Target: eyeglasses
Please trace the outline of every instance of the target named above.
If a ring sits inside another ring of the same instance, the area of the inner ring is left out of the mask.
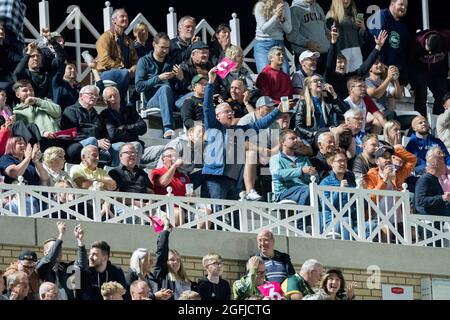
[[[236,113],[232,110],[224,110],[219,113],[233,114]]]
[[[224,265],[222,261],[214,261],[216,262],[209,263],[208,266],[212,265],[220,267]]]
[[[260,276],[265,275],[266,271],[266,270],[262,271],[257,271],[256,274]]]
[[[137,152],[131,151],[123,151],[121,154],[133,155],[137,155]]]

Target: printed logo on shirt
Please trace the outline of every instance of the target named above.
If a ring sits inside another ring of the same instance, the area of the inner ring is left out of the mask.
[[[391,31],[389,38],[389,43],[392,48],[397,49],[400,47],[400,34],[394,31]]]

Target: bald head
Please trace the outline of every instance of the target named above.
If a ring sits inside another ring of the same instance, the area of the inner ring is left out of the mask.
[[[137,280],[130,284],[130,292],[132,300],[148,300],[149,298],[150,289],[148,285],[145,281],[139,280]]]
[[[274,239],[273,235],[269,230],[265,229],[261,231],[260,232],[257,237],[257,245],[260,252],[265,256],[272,258],[274,254]]]
[[[46,282],[42,283],[39,289],[39,294],[40,300],[58,300],[58,290],[57,286],[53,283],[49,282]]]

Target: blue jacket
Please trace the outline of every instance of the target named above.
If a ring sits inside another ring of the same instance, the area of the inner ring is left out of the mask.
[[[303,174],[302,168],[306,166],[312,166],[307,157],[297,157],[295,161],[293,161],[281,151],[279,153],[271,157],[269,164],[273,182],[274,186],[273,192],[275,193],[275,200],[277,201],[282,193],[288,189],[294,186],[303,185],[308,185],[310,181],[310,174]]]
[[[136,69],[135,82],[136,91],[140,93],[144,92],[146,102],[152,97],[160,87],[164,85],[168,85],[172,87],[176,77],[168,81],[162,81],[158,78],[160,74],[166,72],[171,72],[173,68],[173,64],[169,63],[167,58],[167,56],[160,71],[158,63],[153,56],[153,51],[152,51],[140,59],[139,58]]]
[[[410,140],[406,146],[406,150],[415,155],[417,158],[416,168],[419,167],[425,167],[426,163],[426,154],[429,149],[433,146],[439,146],[445,154],[445,159],[447,166],[450,166],[450,155],[444,143],[439,139],[430,134],[424,139],[418,138],[415,133],[413,133]]]
[[[235,125],[228,128],[223,125],[216,119],[215,108],[213,101],[214,88],[213,84],[207,83],[205,94],[203,105],[204,105],[204,122],[207,138],[207,144],[204,153],[204,164],[202,174],[223,175],[225,167],[226,161],[223,160],[226,158],[228,135],[230,133],[235,133],[239,135],[238,129],[244,132],[253,129],[257,134],[261,128],[262,129],[268,128],[277,118],[281,112],[277,109],[274,110],[269,114],[252,124],[244,125]]]

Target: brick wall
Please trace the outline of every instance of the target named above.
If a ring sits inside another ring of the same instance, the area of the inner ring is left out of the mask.
[[[342,269],[346,282],[353,281],[357,282],[356,299],[371,300],[380,300],[382,295],[381,289],[369,289],[367,286],[367,279],[369,275],[365,270],[351,269]],[[389,284],[408,285],[414,287],[414,299],[421,299],[421,278],[433,276],[428,274],[417,274],[393,272],[385,272],[381,271],[381,277],[380,279],[382,284]],[[10,263],[16,260],[18,256],[23,249],[30,249],[36,251],[39,258],[43,256],[42,247],[27,247],[7,245],[0,245],[0,273],[4,272]],[[223,278],[231,283],[241,277],[245,272],[245,261],[233,260],[224,259],[224,271]],[[191,257],[183,257],[183,263],[188,274],[191,280],[197,280],[204,275],[201,258]],[[121,252],[113,252],[110,259],[113,264],[120,265],[126,272],[128,269],[131,253]],[[64,249],[63,256],[63,261],[72,261],[76,259],[76,252],[72,249]],[[295,270],[299,270],[301,265],[295,264]],[[440,275],[439,278],[450,278],[445,276]]]

